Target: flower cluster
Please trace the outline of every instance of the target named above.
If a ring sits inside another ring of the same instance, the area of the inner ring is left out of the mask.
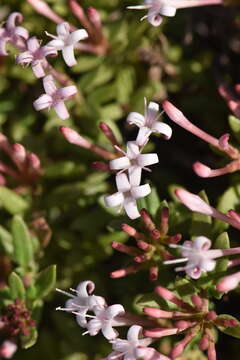
[[[104,298],[93,294],[96,285],[91,281],[84,281],[78,284],[77,290],[71,289],[72,293],[68,293],[59,289],[56,290],[70,297],[64,308],[58,307],[57,309],[75,314],[77,322],[80,326],[86,329],[83,335],[88,334],[91,336],[95,336],[101,331],[103,335],[112,345],[114,351],[107,356],[107,360],[113,360],[117,358],[124,360],[135,360],[142,356],[146,360],[169,360],[166,356],[159,354],[155,349],[147,347],[154,341],[150,338],[141,338],[142,334],[142,326],[134,324],[136,320],[144,323],[144,319],[133,317],[129,314],[126,314],[122,305],[118,304],[108,306]],[[124,326],[128,326],[132,325],[128,331],[126,340],[120,339],[118,336],[118,332],[112,327]],[[88,315],[89,310],[95,315]]]

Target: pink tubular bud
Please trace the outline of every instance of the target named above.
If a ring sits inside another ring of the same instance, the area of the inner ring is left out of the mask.
[[[199,349],[203,351],[206,351],[208,349],[209,345],[209,338],[207,334],[204,334],[202,338],[199,343]]]
[[[138,248],[146,252],[150,250],[151,249],[151,245],[146,242],[142,240],[138,240],[137,243]]]
[[[144,255],[139,255],[135,257],[134,256],[134,260],[135,262],[140,264],[145,262],[149,260],[149,258],[147,254],[142,254]]]
[[[156,228],[155,224],[154,223],[151,218],[146,209],[141,209],[140,212],[142,220],[147,230],[151,232],[155,230]]]
[[[27,155],[27,159],[29,163],[30,166],[35,170],[39,170],[41,166],[40,160],[36,154],[32,153],[31,153]]]
[[[194,322],[192,321],[182,320],[178,320],[180,321],[175,321],[174,324],[174,326],[178,328],[180,332],[180,330],[185,330],[194,325]]]
[[[92,144],[77,133],[76,131],[64,126],[61,126],[59,129],[62,134],[69,143],[79,146],[86,149],[90,149]]]
[[[104,122],[100,122],[99,125],[100,128],[103,133],[106,137],[113,145],[114,146],[119,146],[119,144],[111,128]]]
[[[58,24],[64,22],[65,20],[59,16],[49,7],[45,1],[41,0],[27,0],[28,4],[32,6],[33,7],[35,11],[49,19]],[[72,30],[75,29],[74,27]]]
[[[209,168],[209,167],[205,165],[200,162],[195,162],[193,165],[193,169],[196,174],[200,177],[206,178],[211,176],[211,172],[212,172],[211,168]]]
[[[6,184],[6,180],[4,176],[0,174],[0,186],[4,186]]]
[[[203,301],[202,300],[199,296],[194,294],[194,295],[191,296],[191,299],[193,304],[198,310],[202,310],[203,305]]]
[[[215,345],[211,340],[209,345],[208,352],[208,360],[217,360]]]
[[[215,311],[209,311],[206,316],[206,320],[209,321],[215,321],[217,317],[217,315]]]
[[[119,278],[124,277],[129,274],[136,273],[138,271],[139,267],[139,265],[134,265],[121,269],[117,270],[110,273],[110,277],[113,278]]]
[[[122,226],[121,226],[123,231],[128,235],[137,239],[139,239],[141,237],[139,233],[138,233],[136,229],[127,224],[122,224]]]
[[[174,335],[178,333],[179,331],[179,329],[177,328],[153,328],[155,329],[145,330],[144,331],[144,336],[149,337],[156,338],[160,338],[162,337]]]
[[[152,281],[157,281],[158,277],[158,274],[159,270],[157,265],[154,265],[150,267],[149,272],[149,281],[154,282]]]
[[[175,234],[177,235],[169,236],[168,239],[168,243],[172,244],[176,244],[181,241],[182,237],[182,235],[180,234]]]
[[[220,148],[224,151],[228,151],[229,147],[229,143],[228,143],[230,136],[227,132],[226,134],[222,135],[219,139],[219,144]]]
[[[17,163],[22,163],[20,164],[24,163],[24,162],[26,158],[26,151],[24,147],[20,144],[17,143],[17,144],[12,145],[13,157],[14,161]]]
[[[230,216],[224,215],[226,214],[221,213],[212,207],[204,201],[197,195],[191,193],[183,189],[179,189],[175,191],[175,193],[178,199],[188,208],[192,211],[212,216],[213,217],[228,223],[238,229],[240,229],[240,222]]]
[[[112,241],[112,247],[116,250],[123,253],[127,254],[131,256],[135,256],[138,255],[138,251],[133,247],[128,246],[122,243],[114,241],[113,243]]]
[[[233,210],[229,210],[227,214],[227,215],[231,217],[240,223],[240,214]]]
[[[173,303],[181,308],[186,309],[192,311],[193,309],[193,307],[181,300],[182,299],[177,298],[175,294],[171,291],[161,286],[157,286],[155,289],[155,292],[161,297],[165,300],[169,301]]]
[[[215,324],[217,324],[219,326],[226,328],[233,328],[237,326],[238,326],[239,323],[238,320],[234,319],[231,319],[218,317],[216,321],[215,320]]]
[[[169,214],[169,209],[166,207],[164,207],[161,211],[161,215],[160,232],[163,234],[167,234],[168,230]]]
[[[170,319],[173,318],[174,313],[169,311],[165,311],[157,308],[145,307],[143,310],[144,313],[149,316],[156,318],[166,318]]]
[[[105,163],[100,161],[95,161],[97,162],[94,162],[91,164],[93,168],[97,171],[110,171],[109,165]]]
[[[151,231],[151,236],[154,240],[158,240],[161,236],[161,234],[159,230],[157,229],[153,229],[155,230]]]
[[[7,340],[5,340],[0,347],[0,357],[2,358],[9,359],[13,356],[17,349],[17,345],[11,341]]]
[[[180,356],[183,352],[188,343],[190,342],[195,335],[196,334],[189,334],[180,342],[173,348],[170,354],[171,359],[174,359]]]
[[[217,290],[221,292],[228,292],[234,289],[239,285],[240,279],[240,272],[238,272],[232,275],[227,276],[216,285]]]
[[[88,16],[90,20],[95,27],[95,28],[100,29],[101,29],[102,26],[100,14],[99,13],[95,8],[91,7],[89,9],[88,7],[87,13],[88,11]]]

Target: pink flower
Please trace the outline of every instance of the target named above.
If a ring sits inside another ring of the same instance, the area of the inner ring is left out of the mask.
[[[77,64],[77,62],[74,56],[74,48],[77,43],[81,40],[87,39],[88,35],[87,30],[83,29],[79,29],[70,33],[70,26],[67,22],[63,22],[63,23],[57,25],[57,36],[52,35],[48,33],[46,34],[49,36],[53,38],[54,39],[47,44],[47,45],[52,47],[56,49],[58,51],[62,51],[62,53],[65,63],[70,67]]]
[[[140,10],[144,9],[148,10],[148,14],[141,19],[142,20],[147,19],[150,24],[154,26],[159,26],[162,22],[163,19],[162,16],[172,17],[176,15],[176,10],[180,8],[187,8],[206,5],[222,4],[222,0],[145,0],[145,5],[135,6],[128,6],[127,9],[133,9]]]
[[[95,288],[95,284],[91,281],[87,280],[80,283],[79,284],[76,290],[70,289],[75,294],[69,293],[59,289],[55,289],[59,292],[72,298],[68,300],[65,305],[65,308],[59,307],[55,310],[67,311],[65,312],[71,312],[77,315],[77,320],[78,324],[82,327],[86,327],[87,323],[86,317],[87,312],[91,310],[96,306],[99,308],[104,308],[107,306],[106,302],[104,298],[99,296],[93,295],[93,292]]]
[[[151,344],[152,340],[151,338],[139,338],[142,333],[142,326],[134,325],[129,328],[127,335],[127,340],[120,339],[118,338],[114,340],[110,341],[112,345],[114,352],[113,352],[107,356],[107,360],[113,360],[117,359],[126,360],[135,360],[139,358],[146,360],[169,360],[169,358],[159,353],[153,348],[148,348],[148,345]]]
[[[26,66],[27,66],[31,65],[34,73],[37,78],[45,77],[45,73],[44,69],[47,65],[46,56],[57,56],[57,51],[53,48],[46,46],[40,47],[39,41],[38,41],[36,37],[33,37],[27,40],[27,51],[25,51],[17,55],[16,62],[21,65]]]
[[[27,40],[29,36],[28,31],[24,28],[20,26],[16,26],[16,22],[22,23],[23,19],[22,13],[14,12],[8,17],[5,28],[0,28],[0,55],[5,56],[9,55],[8,54],[6,50],[6,43],[10,43],[14,46],[23,50],[25,49],[25,45],[24,40]]]
[[[227,276],[218,283],[216,287],[218,291],[222,292],[226,292],[230,291],[234,289],[239,285],[240,281],[240,272],[237,272],[237,273]]]
[[[43,85],[46,93],[40,96],[33,104],[34,108],[38,111],[46,108],[50,109],[49,108],[53,107],[58,116],[63,120],[68,119],[69,115],[68,111],[63,101],[68,99],[73,95],[77,93],[77,88],[74,86],[68,86],[63,88],[59,88],[59,90],[55,85],[55,84],[51,75],[47,75],[43,80]]]
[[[186,271],[187,275],[188,275],[194,279],[200,278],[201,274],[206,272],[211,271],[215,268],[216,262],[214,259],[224,256],[239,254],[240,252],[240,248],[224,249],[210,249],[211,245],[211,241],[207,238],[203,236],[199,236],[193,241],[185,241],[182,247],[181,245],[170,244],[170,247],[174,248],[178,248],[181,250],[183,258],[166,261],[165,260],[164,264],[174,264],[182,262],[187,262],[187,264],[183,267],[176,268],[176,271]]]

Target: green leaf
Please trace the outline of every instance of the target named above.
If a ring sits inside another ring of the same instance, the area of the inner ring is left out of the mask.
[[[232,209],[236,209],[240,204],[240,187],[238,184],[237,186],[233,186],[227,189],[222,195],[219,199],[217,207],[218,210],[224,213],[226,213],[230,210]],[[219,220],[215,220],[215,222],[214,227],[215,231],[223,231],[229,227],[229,225],[228,224],[224,222]]]
[[[230,115],[228,119],[229,125],[234,135],[239,142],[240,140],[240,120],[234,116]]]
[[[13,252],[13,242],[11,234],[3,227],[0,224],[0,249],[7,254],[11,255]]]
[[[217,249],[225,249],[230,248],[230,243],[228,235],[226,232],[224,232],[218,236],[214,244],[214,247]],[[226,258],[221,258],[223,259],[218,259],[217,262],[215,269],[215,272],[225,271],[227,269],[229,260]]]
[[[25,297],[25,288],[23,283],[20,277],[14,272],[12,272],[9,277],[8,281],[10,289],[11,296],[14,300],[17,299],[24,299]]]
[[[238,325],[236,327],[232,328],[226,328],[219,326],[217,326],[220,331],[226,334],[236,338],[240,339],[240,323],[237,319],[230,315],[225,314],[221,314],[221,315],[217,317],[222,318],[233,319],[237,321],[238,321]]]
[[[51,265],[39,273],[39,274],[35,283],[36,295],[37,298],[41,298],[46,296],[54,289],[56,282],[56,265]]]
[[[12,234],[13,238],[14,252],[14,258],[17,263],[22,266],[25,267],[31,266],[33,259],[33,248],[31,238],[27,227],[24,221],[20,216],[16,215],[13,219],[11,225]]]
[[[11,190],[3,186],[0,186],[0,205],[6,210],[13,215],[23,213],[28,207],[28,205],[26,201],[20,196]]]
[[[143,294],[145,295],[139,294],[135,299],[133,305],[136,310],[140,313],[142,313],[144,307],[152,307],[159,308],[159,301],[160,303],[162,299],[157,296],[157,295],[153,293],[149,293],[147,294]],[[166,302],[163,301],[166,307]]]
[[[21,339],[22,348],[27,349],[33,346],[36,342],[38,337],[38,333],[36,328],[34,327],[29,328],[30,332],[29,336],[22,336]]]
[[[201,236],[211,237],[212,229],[212,217],[207,215],[194,212],[192,214],[192,221],[190,230],[190,234],[193,236],[198,236],[203,235]],[[209,203],[208,198],[205,192],[206,191],[201,191],[198,195],[207,203]]]
[[[116,81],[116,85],[117,99],[120,104],[127,104],[129,103],[129,99],[134,89],[135,79],[135,72],[133,67],[128,66],[128,67],[121,68],[117,75]]]

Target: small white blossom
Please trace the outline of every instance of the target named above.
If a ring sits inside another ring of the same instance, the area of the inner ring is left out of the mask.
[[[124,314],[125,312],[123,306],[119,304],[115,304],[110,306],[106,308],[104,308],[97,306],[93,307],[93,311],[95,315],[96,316],[89,315],[88,317],[93,319],[87,323],[86,327],[88,330],[82,335],[89,334],[93,336],[97,335],[101,330],[104,337],[109,340],[115,339],[118,335],[118,332],[112,327],[122,325],[122,324],[121,320],[120,323],[117,318],[120,314],[120,316]]]
[[[155,153],[141,154],[139,147],[134,141],[128,141],[127,144],[127,149],[126,153],[119,148],[117,149],[125,155],[125,156],[115,159],[110,161],[109,165],[110,169],[115,170],[121,170],[123,171],[128,170],[129,179],[131,184],[135,186],[139,185],[141,181],[141,177],[142,169],[149,171],[152,171],[145,166],[147,166],[155,164],[159,162],[158,155]]]
[[[134,124],[139,127],[139,130],[136,142],[140,147],[144,146],[148,141],[149,137],[152,133],[163,134],[166,139],[170,139],[172,135],[172,130],[170,126],[162,122],[158,121],[158,120],[162,113],[159,114],[159,105],[154,102],[149,102],[148,106],[145,98],[145,114],[143,115],[139,113],[135,112],[131,112],[128,116],[127,121],[130,125]]]
[[[144,197],[150,194],[151,190],[149,184],[142,185],[138,186],[132,185],[125,173],[121,173],[116,175],[116,183],[118,191],[115,194],[106,196],[104,198],[106,206],[113,207],[119,206],[123,206],[130,219],[135,219],[141,216],[138,210],[136,200]]]
[[[88,35],[87,30],[83,29],[79,29],[70,33],[70,26],[67,22],[63,22],[63,23],[57,25],[56,29],[57,33],[57,36],[47,33],[47,35],[54,39],[47,44],[47,46],[55,48],[58,51],[62,51],[62,53],[65,63],[70,67],[77,64],[77,62],[74,56],[74,48],[77,43],[81,40],[87,39]]]
[[[70,289],[76,295],[57,289],[56,290],[72,298],[65,303],[65,308],[59,307],[56,309],[64,311],[71,312],[77,315],[77,320],[78,324],[82,327],[86,327],[87,324],[86,315],[89,310],[93,310],[94,306],[98,306],[98,308],[105,308],[107,305],[105,300],[103,297],[92,295],[95,288],[95,284],[91,281],[87,280],[80,283],[79,284],[76,290]]]

